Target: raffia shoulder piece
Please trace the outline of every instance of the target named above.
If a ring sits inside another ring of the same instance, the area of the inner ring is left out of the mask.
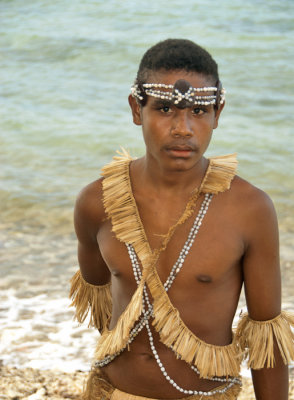
[[[132,245],[144,267],[151,264],[154,258],[148,242],[133,194],[130,179],[129,166],[133,158],[122,148],[122,152],[118,152],[119,156],[115,156],[112,162],[103,167],[102,172],[104,179],[102,183],[103,187],[103,202],[107,216],[111,219],[112,225],[112,230],[115,234],[118,240]],[[236,154],[222,156],[209,158],[209,164],[205,175],[199,188],[194,191],[189,202],[188,202],[183,214],[175,226],[170,228],[172,231],[180,224],[184,223],[193,213],[196,200],[201,193],[209,193],[216,194],[228,190],[235,175],[237,166]],[[166,236],[166,243],[171,235],[170,231]],[[161,251],[167,246],[163,245]]]
[[[283,360],[284,364],[290,364],[294,359],[294,334],[290,327],[294,328],[294,315],[284,311],[283,312],[271,320],[263,321],[258,321],[252,320],[246,313],[241,319],[237,327],[236,338],[239,342],[242,349],[245,353],[247,360],[248,367],[253,369],[270,368],[274,367],[275,362],[274,351],[274,342],[276,341],[278,347]]]
[[[221,156],[216,156],[209,159],[209,164],[204,179],[200,188],[201,193],[208,193],[217,194],[225,191],[230,188],[231,182],[236,173],[237,165],[237,161],[235,153],[227,155]]]
[[[103,184],[103,201],[106,212],[112,223],[112,229],[118,239],[123,242],[132,244],[135,249],[142,263],[146,263],[151,254],[151,251],[148,242],[138,211],[132,191],[129,172],[129,165],[132,159],[124,149],[123,152],[118,154],[122,155],[114,157],[113,161],[102,169],[102,176],[104,176]]]
[[[163,320],[167,327],[174,321],[173,317],[177,314],[178,329],[174,329],[174,333],[172,341],[178,356],[189,362],[195,363],[201,371],[202,376],[227,375],[238,375],[239,371],[238,349],[235,343],[228,346],[215,346],[207,344],[199,339],[188,329],[180,318],[176,309],[170,314],[168,318],[164,318],[172,308],[169,299],[155,270],[156,256],[150,248],[132,191],[129,172],[129,165],[132,159],[124,150],[119,157],[115,157],[112,163],[105,166],[102,171],[104,178],[103,183],[103,201],[106,212],[112,223],[112,229],[118,239],[133,246],[142,264],[143,270],[143,277],[128,306],[119,319],[116,326],[110,331],[105,331],[99,341],[95,355],[98,359],[115,354],[126,345],[128,334],[137,318],[139,318],[142,306],[142,289],[141,284],[147,283],[151,291],[154,302],[154,307],[155,318],[154,323],[161,336],[161,340],[168,345],[168,336],[164,327],[159,323]],[[235,154],[229,156],[210,158],[208,168],[199,189],[193,193],[179,221],[168,234],[165,239],[165,246],[173,231],[178,224],[184,222],[193,212],[196,201],[200,193],[218,193],[228,189],[235,174],[237,163]],[[185,345],[192,346],[192,351],[180,351]],[[163,304],[165,296],[168,300],[162,308],[157,304]],[[198,355],[197,359],[191,353],[195,350]]]

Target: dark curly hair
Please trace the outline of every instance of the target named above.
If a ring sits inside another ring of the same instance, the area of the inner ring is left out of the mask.
[[[217,64],[209,53],[203,48],[189,40],[183,39],[167,39],[156,44],[146,51],[141,60],[138,71],[136,80],[139,85],[147,82],[148,75],[151,71],[166,70],[184,70],[188,72],[197,72],[210,77],[215,83],[219,81],[218,68]]]

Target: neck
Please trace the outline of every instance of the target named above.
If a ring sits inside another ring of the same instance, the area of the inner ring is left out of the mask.
[[[199,187],[205,174],[208,164],[208,160],[203,157],[195,164],[191,168],[185,169],[181,168],[177,169],[167,169],[147,155],[137,161],[137,170],[140,176],[141,181],[150,187],[154,187],[158,193],[161,190],[172,192],[191,193],[195,188]]]

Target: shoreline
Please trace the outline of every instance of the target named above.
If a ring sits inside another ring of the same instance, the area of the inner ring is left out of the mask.
[[[48,399],[52,400],[71,399],[76,400],[80,399],[81,394],[88,372],[80,371],[69,373],[57,370],[41,370],[30,368],[19,368],[0,365],[0,400],[17,400],[21,399],[32,400],[39,400]],[[238,400],[255,400],[251,379],[247,378],[243,378],[243,388]],[[290,381],[289,400],[294,400],[294,376],[292,376]]]

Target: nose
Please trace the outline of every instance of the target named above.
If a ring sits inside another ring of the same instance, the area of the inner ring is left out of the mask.
[[[188,137],[192,136],[193,132],[192,133],[191,125],[188,113],[186,109],[182,110],[177,110],[172,121],[171,134],[176,137]]]

